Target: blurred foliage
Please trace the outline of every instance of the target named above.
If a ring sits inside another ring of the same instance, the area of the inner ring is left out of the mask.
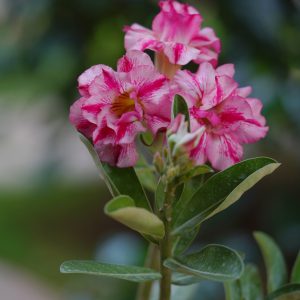
[[[259,261],[258,251],[250,234],[253,230],[260,229],[274,236],[284,251],[290,266],[299,248],[300,222],[299,218],[300,206],[299,198],[300,144],[300,0],[192,0],[188,2],[198,7],[203,15],[205,26],[213,26],[222,41],[223,48],[219,63],[234,63],[236,67],[236,79],[242,85],[253,85],[253,96],[262,99],[270,130],[266,139],[258,144],[246,148],[246,156],[264,155],[272,157],[283,163],[279,171],[249,192],[239,204],[216,217],[215,222],[204,225],[204,233],[200,232],[199,241],[209,242],[218,240],[245,252],[250,261]],[[57,99],[52,103],[55,113],[50,117],[67,122],[68,107],[78,96],[76,88],[78,75],[93,64],[108,64],[115,68],[117,59],[124,53],[122,27],[136,22],[150,28],[152,18],[158,10],[155,0],[1,0],[0,5],[0,97],[1,111],[9,113],[10,105],[21,103],[32,106],[51,97],[57,98],[62,105],[57,106]],[[55,180],[41,186],[40,181],[35,178],[34,187],[26,190],[19,188],[17,181],[15,189],[0,189],[0,258],[30,270],[42,278],[59,287],[63,286],[68,290],[76,286],[76,294],[65,299],[131,299],[135,286],[117,281],[107,281],[100,279],[88,279],[79,282],[80,277],[67,278],[57,272],[61,261],[72,258],[93,258],[106,245],[102,237],[108,238],[120,229],[117,225],[101,214],[102,205],[110,198],[97,181],[90,184],[68,184]],[[132,242],[129,237],[125,237],[131,247],[125,252],[138,254],[137,264],[141,264],[144,249],[142,244]],[[111,260],[121,256],[119,243],[114,241],[105,253],[115,253]],[[60,140],[52,133],[50,145],[55,148]],[[50,165],[41,176],[45,178],[54,161],[49,160],[45,165]],[[214,294],[208,292],[207,299],[222,299]],[[209,290],[209,286],[202,286],[202,292]],[[12,127],[8,124],[4,124],[3,129]],[[109,290],[110,283],[117,287]],[[56,178],[57,174],[52,174],[51,178]],[[101,244],[97,246],[101,236]]]

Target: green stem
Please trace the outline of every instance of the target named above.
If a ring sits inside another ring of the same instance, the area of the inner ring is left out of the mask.
[[[158,249],[156,244],[150,243],[148,249],[144,266],[150,268],[154,269],[158,269],[157,265],[158,259]],[[139,284],[137,293],[136,298],[136,300],[149,300],[150,298],[152,287],[153,282],[151,281],[147,281],[149,282],[144,282]]]
[[[165,235],[163,239],[160,244],[160,267],[162,278],[160,284],[160,300],[171,300],[171,277],[172,273],[170,269],[166,268],[163,263],[167,258],[171,257],[172,253],[172,241],[171,232],[172,210],[172,203],[174,198],[175,192],[175,188],[170,184],[168,184],[166,194],[162,215],[162,219],[165,225]]]

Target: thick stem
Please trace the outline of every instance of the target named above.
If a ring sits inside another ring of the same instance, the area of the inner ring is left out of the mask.
[[[154,269],[158,269],[160,267],[157,265],[158,261],[158,248],[156,244],[150,243],[148,249],[146,257],[144,266],[150,268]],[[136,300],[149,300],[150,298],[152,287],[153,282],[151,281],[147,281],[149,282],[144,282],[139,284],[137,293],[136,298]]]
[[[167,258],[171,257],[172,251],[171,223],[172,219],[172,203],[174,198],[175,190],[171,185],[168,185],[167,188],[164,206],[162,214],[162,219],[165,225],[165,234],[164,238],[161,242],[160,247],[160,267],[162,278],[160,284],[160,300],[171,300],[171,277],[172,273],[170,269],[166,268],[163,263]]]

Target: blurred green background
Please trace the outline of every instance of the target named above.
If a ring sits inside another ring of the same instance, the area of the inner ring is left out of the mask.
[[[132,300],[137,285],[115,280],[65,275],[59,274],[59,265],[66,259],[95,259],[118,263],[142,264],[146,246],[141,238],[103,215],[102,208],[110,196],[100,179],[89,155],[68,122],[69,105],[77,98],[76,77],[91,65],[101,63],[115,66],[118,58],[124,53],[122,26],[137,22],[150,28],[152,17],[158,12],[157,1],[137,0],[0,0],[0,281],[0,300]],[[270,130],[267,138],[255,145],[247,146],[245,157],[260,155],[270,156],[283,163],[280,169],[260,183],[244,196],[243,200],[205,224],[195,244],[195,248],[209,242],[221,242],[245,252],[247,260],[261,264],[261,257],[251,235],[253,230],[262,230],[272,235],[283,249],[290,266],[300,246],[300,36],[300,0],[201,0],[188,2],[199,8],[204,18],[204,25],[213,27],[222,40],[223,48],[219,63],[233,62],[236,66],[236,79],[242,85],[252,85],[254,89],[253,95],[262,99]],[[223,299],[221,284],[199,284],[199,292],[195,300]]]

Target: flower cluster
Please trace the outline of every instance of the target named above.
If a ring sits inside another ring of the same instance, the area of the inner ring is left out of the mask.
[[[189,156],[198,165],[209,161],[215,169],[221,170],[241,160],[243,152],[242,144],[255,142],[265,136],[267,131],[264,117],[260,114],[262,106],[260,100],[249,97],[251,87],[239,88],[233,78],[234,66],[230,64],[217,67],[218,55],[221,49],[220,42],[211,28],[201,28],[202,17],[194,7],[171,0],[160,1],[160,11],[153,21],[151,30],[137,24],[125,27],[125,42],[126,54],[119,60],[116,72],[106,65],[97,65],[90,68],[78,78],[80,98],[71,106],[70,120],[76,129],[92,141],[100,159],[105,162],[120,167],[134,166],[138,158],[136,147],[136,137],[141,133],[148,131],[155,137],[158,131],[166,132],[171,120],[171,107],[175,94],[181,95],[187,101],[191,122],[191,133],[187,133],[187,140],[193,136],[193,147],[189,147]],[[198,70],[195,74],[181,68],[191,61],[200,65]],[[149,49],[155,52],[155,65],[143,50]],[[184,122],[178,117],[178,125]],[[183,126],[177,126],[179,131]]]

